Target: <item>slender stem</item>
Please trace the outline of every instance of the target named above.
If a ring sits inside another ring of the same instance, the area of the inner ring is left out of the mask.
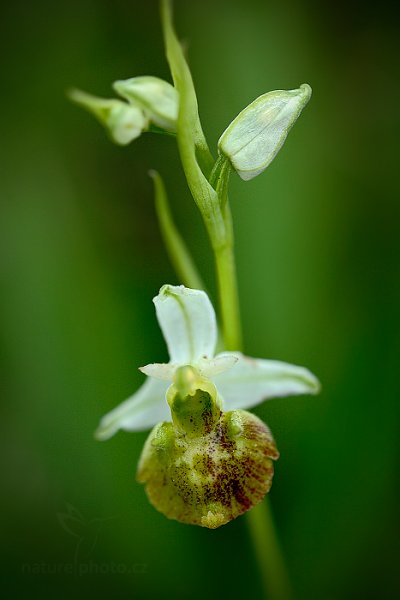
[[[256,554],[264,588],[269,600],[293,600],[293,595],[289,580],[288,574],[275,527],[269,499],[265,498],[263,502],[259,504],[247,513],[247,522]]]
[[[266,499],[247,513],[247,521],[258,563],[266,596],[270,600],[289,600],[293,598],[285,563],[275,529],[269,501]],[[242,350],[242,337],[235,261],[233,247],[233,239],[231,219],[228,202],[225,213],[226,230],[230,233],[228,243],[220,248],[214,248],[217,274],[224,343],[226,350]]]
[[[242,346],[242,336],[240,320],[239,305],[235,264],[232,244],[228,244],[215,251],[215,256],[217,276],[222,322],[222,327],[224,342],[225,350],[240,350]]]

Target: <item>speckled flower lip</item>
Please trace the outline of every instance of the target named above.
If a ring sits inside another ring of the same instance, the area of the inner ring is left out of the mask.
[[[147,440],[138,466],[137,479],[146,486],[146,492],[150,501],[156,509],[172,519],[213,529],[225,524],[259,503],[272,485],[273,461],[280,457],[268,427],[257,417],[246,411],[238,410],[223,413],[210,393],[200,389],[193,389],[193,393],[183,398],[176,391],[170,403],[174,423],[163,423],[155,427]]]

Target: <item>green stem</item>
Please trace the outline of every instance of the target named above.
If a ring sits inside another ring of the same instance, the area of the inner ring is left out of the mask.
[[[161,232],[171,262],[181,282],[187,287],[194,289],[206,289],[203,282],[187,247],[174,222],[170,208],[164,184],[160,175],[152,169],[149,173],[154,182],[155,196],[155,206]]]
[[[266,499],[247,513],[247,520],[266,596],[270,600],[290,600],[292,595],[287,572],[274,524],[269,501]],[[224,345],[227,350],[242,350],[242,337],[235,262],[233,247],[233,237],[231,233],[229,242],[225,245],[214,249],[215,255],[223,333]],[[229,206],[227,202],[225,214],[226,231],[231,232],[232,227]]]
[[[230,209],[226,209],[226,205],[228,200],[228,186],[231,169],[231,165],[228,159],[224,156],[220,154],[217,159],[211,172],[209,180],[210,185],[215,189],[218,195],[220,206],[222,212]]]
[[[215,258],[218,286],[224,343],[225,350],[240,350],[242,346],[242,335],[240,322],[239,305],[235,264],[233,250],[233,245],[228,243],[227,245],[215,250]]]
[[[265,498],[263,502],[259,504],[247,513],[247,521],[254,548],[256,553],[258,563],[266,596],[270,600],[293,600],[293,595],[284,559],[279,542],[274,524],[274,520],[269,499]]]

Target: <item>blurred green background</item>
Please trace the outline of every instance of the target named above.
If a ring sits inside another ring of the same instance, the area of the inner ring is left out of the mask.
[[[113,80],[151,73],[168,79],[156,2],[84,0],[78,3],[17,0],[4,4],[0,27],[2,74],[0,275],[1,279],[2,479],[2,588],[8,598],[178,598],[263,597],[244,517],[214,532],[169,521],[149,506],[142,487],[134,481],[136,464],[147,433],[120,433],[107,443],[94,442],[93,432],[101,415],[132,393],[143,380],[137,366],[167,358],[151,300],[163,283],[178,283],[165,254],[155,216],[149,168],[157,169],[164,176],[177,221],[215,298],[212,259],[202,224],[184,182],[174,140],[148,134],[125,149],[113,146],[94,119],[66,101],[65,90],[72,85],[107,97]],[[305,81],[313,85],[313,98],[268,172],[247,184],[232,176],[231,199],[235,222],[239,281],[247,353],[307,365],[323,382],[322,396],[276,399],[255,409],[272,428],[281,453],[270,497],[298,599],[396,599],[398,509],[395,488],[400,283],[398,141],[400,96],[395,81],[397,36],[395,13],[372,4],[299,0],[277,3],[252,0],[176,1],[176,28],[188,47],[204,128],[214,151],[219,134],[245,105],[269,89],[293,88]]]

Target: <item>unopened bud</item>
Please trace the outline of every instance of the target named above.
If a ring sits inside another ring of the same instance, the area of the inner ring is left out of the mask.
[[[218,143],[219,152],[227,157],[236,171],[243,180],[249,180],[255,177],[267,168],[282,146],[290,130],[310,98],[312,92],[309,84],[302,84],[299,89],[286,91],[282,90],[273,91],[260,96],[238,114],[221,136]]]
[[[113,85],[114,90],[121,96],[133,104],[142,107],[150,121],[159,127],[171,131],[176,131],[176,126],[178,115],[179,98],[178,93],[172,85],[165,81],[156,77],[150,76],[142,76],[123,80],[116,81]]]
[[[141,135],[142,131],[147,128],[148,122],[141,108],[126,103],[117,99],[106,99],[97,97],[79,90],[72,90],[69,94],[70,99],[82,106],[90,112],[106,127],[114,142],[120,145],[126,145]]]

